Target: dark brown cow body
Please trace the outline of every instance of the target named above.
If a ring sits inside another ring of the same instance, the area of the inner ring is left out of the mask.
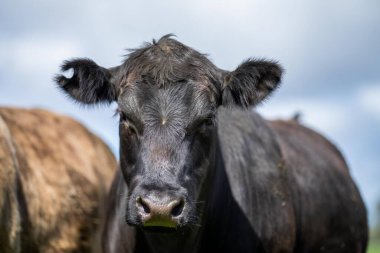
[[[284,160],[283,169],[287,170],[287,188],[289,189],[294,211],[296,234],[295,252],[366,252],[367,238],[367,227],[366,210],[358,190],[350,175],[349,169],[340,151],[329,141],[317,133],[293,121],[273,121],[268,123],[275,133]]]
[[[31,253],[38,252],[43,253],[90,252],[93,241],[97,235],[100,222],[100,213],[102,209],[102,204],[116,166],[116,162],[111,152],[105,144],[81,125],[68,117],[61,116],[42,110],[33,110],[1,108],[0,113],[0,253]]]
[[[215,173],[207,182],[211,189],[209,195],[204,198],[206,205],[203,210],[203,220],[200,227],[193,228],[190,232],[183,234],[162,234],[148,233],[124,224],[126,198],[120,196],[128,196],[128,187],[125,183],[121,174],[117,174],[109,196],[108,216],[104,233],[104,252],[268,252],[300,252],[304,253],[323,252],[365,252],[367,243],[367,228],[366,211],[357,188],[351,178],[345,161],[336,147],[319,134],[293,121],[265,121],[257,113],[220,109],[218,113],[218,127],[219,145],[216,156]],[[175,249],[168,250],[169,245]]]

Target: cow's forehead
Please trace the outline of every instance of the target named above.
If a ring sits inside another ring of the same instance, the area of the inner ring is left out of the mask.
[[[179,83],[170,86],[160,87],[144,83],[136,84],[125,88],[118,101],[119,109],[128,114],[132,114],[144,123],[151,126],[158,125],[162,125],[174,123],[178,126],[186,125],[188,122],[207,115],[213,114],[216,107],[215,100],[208,90],[200,88],[198,85],[191,82]]]

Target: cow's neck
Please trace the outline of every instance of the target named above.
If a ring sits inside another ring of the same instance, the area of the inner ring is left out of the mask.
[[[149,248],[149,252],[155,253],[159,253],[163,252],[167,253],[176,252],[182,252],[186,253],[197,252],[198,247],[200,239],[201,231],[200,233],[200,228],[195,229],[187,229],[180,232],[164,234],[152,233],[142,232],[143,240],[146,244],[145,247]],[[144,252],[148,252],[145,249]]]

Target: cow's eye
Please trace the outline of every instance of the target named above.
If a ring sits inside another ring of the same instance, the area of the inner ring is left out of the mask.
[[[199,133],[206,133],[214,124],[212,118],[203,118],[205,119],[200,119],[194,122],[188,130],[188,134]]]
[[[128,129],[130,133],[134,134],[138,134],[138,132],[136,128],[130,121],[126,120],[127,121],[123,121],[122,123],[124,127]]]
[[[202,120],[198,126],[198,128],[207,128],[213,126],[213,120],[209,118]]]
[[[130,131],[129,132],[129,133],[136,134],[138,134],[138,131],[135,125],[131,119],[124,113],[121,112],[120,115],[120,123],[122,126],[124,128]]]

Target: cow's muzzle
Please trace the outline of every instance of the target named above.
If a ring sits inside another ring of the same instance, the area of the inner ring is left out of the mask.
[[[144,227],[159,227],[176,228],[180,223],[181,219],[185,206],[185,202],[184,198],[171,196],[160,197],[153,195],[148,195],[144,197],[140,196],[136,198],[136,205],[138,214]]]

